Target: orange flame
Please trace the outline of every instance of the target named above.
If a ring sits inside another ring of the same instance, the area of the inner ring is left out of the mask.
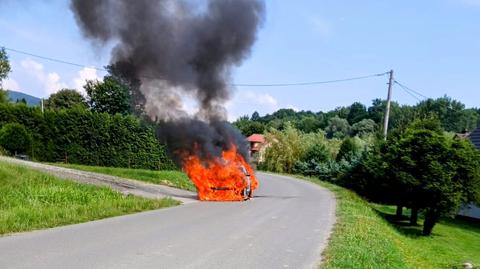
[[[245,199],[243,192],[247,185],[246,175],[241,168],[243,166],[250,176],[251,191],[255,190],[258,186],[258,182],[251,167],[237,151],[236,146],[232,145],[230,149],[223,152],[221,158],[217,157],[207,162],[203,161],[196,155],[185,157],[183,166],[184,170],[195,185],[197,189],[199,199],[206,201],[241,201]]]

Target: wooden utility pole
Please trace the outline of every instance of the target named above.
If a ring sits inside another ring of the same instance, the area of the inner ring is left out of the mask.
[[[391,102],[392,92],[393,80],[394,82],[393,75],[394,71],[392,69],[389,73],[388,92],[387,98],[386,109],[384,117],[384,137],[385,141],[387,139],[389,122],[390,112]]]

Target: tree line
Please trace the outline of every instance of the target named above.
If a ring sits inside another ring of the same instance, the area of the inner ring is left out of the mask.
[[[344,138],[348,136],[353,137],[359,135],[363,135],[380,131],[383,125],[383,117],[385,113],[386,101],[379,99],[375,99],[369,107],[357,102],[349,106],[337,108],[328,112],[296,111],[292,109],[281,109],[273,113],[261,117],[256,111],[250,116],[246,115],[241,117],[233,123],[236,127],[240,129],[244,135],[248,136],[254,133],[262,133],[266,130],[273,128],[279,130],[283,130],[288,121],[297,129],[305,133],[316,132],[323,129],[329,138]],[[431,116],[437,117],[440,121],[442,128],[448,132],[461,133],[474,130],[480,124],[480,109],[476,108],[468,108],[462,103],[447,96],[440,97],[442,98],[424,100],[413,106],[407,105],[400,105],[396,102],[392,102],[391,106],[390,121],[389,128],[393,129],[405,127],[412,121],[417,118],[423,118]]]
[[[454,216],[462,205],[473,203],[480,203],[480,153],[470,141],[457,134],[476,129],[479,118],[478,109],[466,109],[463,104],[448,97],[442,97],[423,101],[414,106],[403,106],[393,103],[389,138],[385,141],[380,133],[385,102],[380,100],[374,100],[372,106],[368,108],[357,102],[348,107],[341,107],[327,113],[304,111],[296,112],[290,109],[282,109],[272,114],[261,117],[256,112],[250,117],[246,116],[239,119],[234,123],[244,134],[265,133],[267,148],[255,157],[259,169],[283,173],[291,173],[314,177],[352,189],[370,201],[397,206],[397,215],[400,219],[404,208],[410,208],[410,223],[416,226],[419,213],[424,217],[423,234],[430,235],[436,223],[443,217]]]

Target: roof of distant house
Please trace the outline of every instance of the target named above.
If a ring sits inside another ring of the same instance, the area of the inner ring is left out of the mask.
[[[265,137],[263,135],[259,134],[253,134],[247,138],[247,141],[257,143],[264,143],[265,141]]]
[[[480,149],[480,127],[479,127],[473,131],[469,136],[470,139],[473,144],[479,149]]]

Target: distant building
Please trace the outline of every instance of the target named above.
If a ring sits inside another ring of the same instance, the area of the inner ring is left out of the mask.
[[[259,134],[253,134],[247,138],[248,143],[249,141],[250,149],[250,156],[257,162],[262,160],[263,152],[263,151],[265,147],[265,138],[263,135]]]
[[[468,137],[475,146],[479,149],[480,149],[480,127],[478,127],[478,128],[468,135]]]
[[[471,205],[466,205],[462,207],[462,208],[458,214],[459,215],[473,218],[480,219],[480,209],[477,205],[469,204]],[[480,149],[480,127],[479,127],[471,133],[467,134],[461,134],[457,135],[457,137],[470,139],[473,144],[478,148],[476,149]]]

